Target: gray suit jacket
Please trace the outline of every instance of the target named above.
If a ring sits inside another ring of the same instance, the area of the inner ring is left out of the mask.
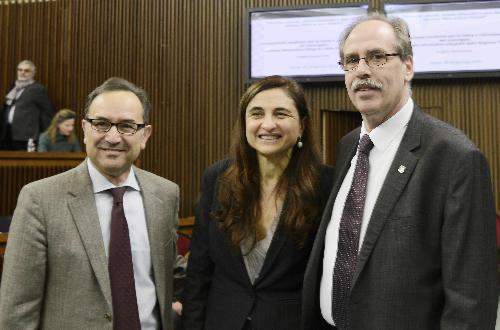
[[[29,184],[22,189],[10,228],[0,292],[0,329],[108,329],[112,330],[112,303],[107,261],[90,178],[86,161],[76,168],[61,174]],[[178,218],[179,190],[176,184],[146,171],[134,168],[142,194],[150,243],[151,258],[163,330],[171,329],[172,273],[175,256],[176,229]]]
[[[498,295],[497,282],[495,227],[495,210],[489,170],[484,156],[462,132],[423,113],[416,107],[377,200],[359,256],[353,279],[349,305],[353,330],[458,329],[494,330]],[[324,212],[305,275],[303,311],[303,330],[331,329],[322,318],[319,305],[319,286],[321,281],[325,236],[336,196],[356,150],[360,128],[343,137],[339,144],[334,187]],[[405,171],[397,171],[403,165]]]

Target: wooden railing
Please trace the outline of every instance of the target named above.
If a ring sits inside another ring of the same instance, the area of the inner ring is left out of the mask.
[[[178,231],[189,236],[191,236],[193,227],[194,225],[194,217],[186,217],[184,218],[180,218],[179,221]]]
[[[12,215],[16,205],[18,195],[22,187],[28,183],[60,173],[72,168],[76,166],[84,160],[86,156],[85,153],[27,152],[18,152],[0,151],[0,194],[3,198],[0,198],[0,216]]]

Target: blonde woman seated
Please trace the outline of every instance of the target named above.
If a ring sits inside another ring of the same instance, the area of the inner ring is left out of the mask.
[[[81,152],[81,147],[74,131],[76,115],[74,111],[67,109],[62,109],[54,116],[48,129],[39,136],[38,152]]]

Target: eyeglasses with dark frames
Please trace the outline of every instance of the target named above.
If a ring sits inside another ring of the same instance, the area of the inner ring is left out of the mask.
[[[361,59],[364,59],[366,64],[370,67],[373,68],[381,67],[387,63],[388,58],[401,55],[398,53],[387,53],[379,51],[373,51],[375,52],[370,52],[364,57],[352,56],[348,56],[343,59],[344,60],[337,63],[342,67],[342,69],[347,72],[356,70],[358,66]]]
[[[101,119],[83,118],[91,124],[92,129],[102,133],[106,133],[110,130],[112,126],[116,126],[117,130],[120,134],[129,135],[133,135],[140,129],[144,128],[147,124],[141,124],[130,122],[123,122],[113,123],[105,119]]]

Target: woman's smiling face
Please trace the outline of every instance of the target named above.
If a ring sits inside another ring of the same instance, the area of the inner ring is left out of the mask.
[[[285,157],[290,158],[293,147],[302,133],[302,127],[298,111],[292,98],[281,88],[273,88],[259,93],[250,101],[246,109],[245,115],[246,135],[247,141],[252,148],[256,150],[258,157],[277,158]]]

